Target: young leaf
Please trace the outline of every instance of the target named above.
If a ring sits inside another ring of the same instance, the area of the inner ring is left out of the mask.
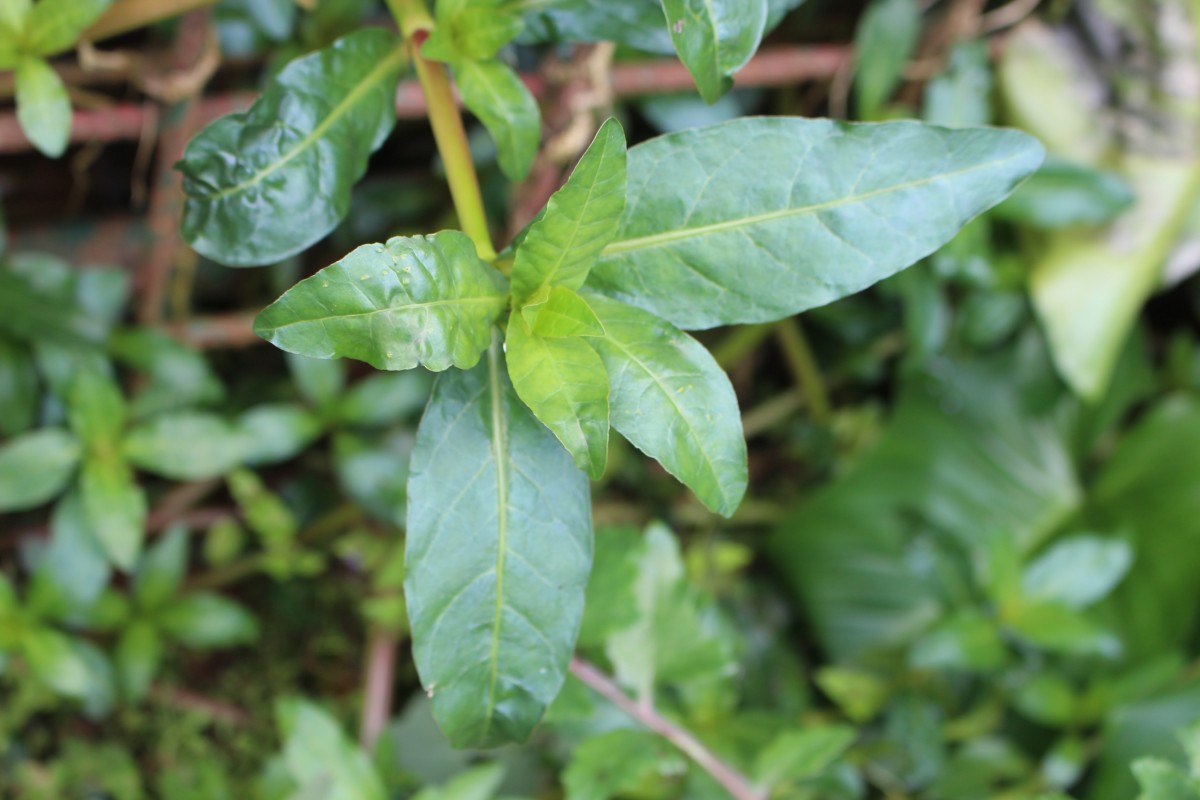
[[[335,719],[316,705],[299,698],[276,702],[276,717],[285,741],[283,756],[287,771],[299,788],[294,797],[320,797],[329,800],[385,800],[388,794],[365,752],[345,735]]]
[[[950,240],[966,222],[1004,198],[1042,160],[1042,148],[1033,138],[1015,131],[987,129],[948,130],[912,122],[859,125],[795,118],[744,118],[708,127],[669,134],[629,149],[629,196],[620,231],[591,272],[588,284],[611,296],[644,308],[685,329],[777,320],[861,290],[919,260]]]
[[[455,747],[488,746],[525,739],[562,686],[580,622],[591,555],[592,533],[587,478],[573,466],[565,450],[516,397],[505,373],[499,345],[493,343],[486,362],[470,371],[440,375],[418,433],[409,486],[406,594],[412,626],[415,662],[439,723]]]
[[[379,369],[402,370],[421,365],[438,372],[452,366],[464,369],[474,366],[490,341],[492,324],[509,302],[503,277],[479,258],[469,237],[459,231],[445,231],[431,235],[390,239],[386,244],[362,245],[341,260],[296,285],[256,317],[255,332],[284,351],[316,358],[348,357],[363,360]]]
[[[133,569],[141,552],[147,512],[147,502],[143,489],[136,481],[132,471],[124,461],[114,456],[92,456],[84,462],[79,483],[84,512],[89,524],[112,563],[126,571]]]
[[[106,374],[95,370],[84,370],[73,376],[68,389],[68,417],[72,428],[89,450],[109,450],[119,441],[127,413],[125,401],[116,382]]]
[[[921,10],[917,0],[875,0],[862,15],[855,37],[857,77],[856,95],[859,117],[868,120],[879,119],[884,104],[888,101],[902,79],[905,66],[915,50],[921,30]]]
[[[709,103],[715,103],[732,85],[731,76],[755,54],[764,33],[768,11],[768,0],[662,0],[669,28],[677,53],[692,75],[702,97]]]
[[[218,477],[241,463],[244,450],[244,441],[239,428],[214,414],[191,411],[182,411],[158,415],[132,428],[122,442],[122,454],[133,464],[141,469],[173,480],[192,481]]]
[[[158,617],[163,633],[187,646],[199,649],[222,648],[253,641],[258,635],[258,625],[254,617],[240,605],[218,594],[207,592],[198,592],[183,595],[161,611]]]
[[[598,296],[588,297],[607,334],[590,340],[600,354],[609,377],[612,425],[641,451],[659,461],[666,470],[688,486],[709,509],[728,517],[739,505],[747,484],[747,457],[737,399],[726,375],[703,346],[668,323],[640,309]]]
[[[82,654],[77,640],[54,629],[37,627],[26,630],[23,635],[22,651],[30,670],[37,680],[60,694],[70,697],[81,698],[89,692],[95,679],[86,660]]]
[[[525,321],[531,325],[534,334],[546,338],[561,338],[583,336],[604,336],[604,329],[595,313],[583,298],[574,291],[563,286],[555,286],[549,289],[539,290],[521,310]]]
[[[519,181],[527,177],[538,148],[541,132],[540,112],[535,99],[518,75],[507,65],[497,60],[478,61],[464,60],[454,66],[455,77],[464,106],[482,122],[496,144],[498,161],[502,171],[511,181]]]
[[[138,620],[129,625],[122,633],[117,643],[115,655],[115,664],[122,691],[128,700],[135,702],[142,698],[159,669],[163,655],[163,639],[151,623],[142,620]]]
[[[39,0],[32,7],[25,19],[23,45],[27,52],[44,56],[53,55],[73,47],[82,34],[99,16],[111,4],[112,0]]]
[[[602,361],[590,344],[578,337],[545,339],[531,333],[520,314],[510,316],[506,340],[506,357],[509,373],[516,393],[542,423],[550,429],[571,455],[576,465],[594,479],[602,477],[606,465],[609,428],[609,385]]]
[[[81,452],[80,444],[74,436],[62,429],[44,428],[13,438],[0,447],[0,512],[22,510],[38,506],[58,495],[66,486],[75,471]]]
[[[188,243],[205,256],[233,267],[273,263],[305,249],[328,234],[348,212],[352,187],[364,173],[369,155],[383,143],[395,123],[394,93],[406,53],[394,35],[375,27],[349,34],[326,49],[295,60],[285,67],[248,111],[220,118],[191,140],[178,167],[184,174],[185,203],[181,230]]]
[[[512,275],[513,296],[518,307],[545,286],[562,286],[572,289],[581,288],[593,264],[603,249],[617,234],[626,194],[626,148],[623,130],[615,119],[610,118],[603,125],[563,187],[552,195],[543,213],[530,226],[516,252]]]
[[[66,150],[72,125],[71,106],[66,88],[59,76],[44,59],[29,56],[22,59],[15,69],[17,117],[23,131],[38,150],[48,157],[57,158]]]
[[[524,27],[522,19],[510,7],[505,7],[497,0],[440,0],[436,5],[436,25],[420,51],[427,58],[448,63],[457,63],[464,60],[482,61],[494,58],[499,50],[518,35]]]

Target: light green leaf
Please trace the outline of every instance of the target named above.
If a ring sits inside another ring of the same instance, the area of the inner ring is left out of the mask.
[[[884,106],[902,80],[904,68],[915,51],[921,31],[921,9],[917,0],[874,0],[861,17],[855,36],[855,47],[857,74],[857,108],[859,117],[866,120],[878,119]]]
[[[38,378],[29,350],[0,335],[0,434],[11,436],[27,431],[33,426],[36,417],[38,394]],[[0,219],[0,227],[4,221]]]
[[[496,0],[439,0],[436,5],[436,25],[421,49],[422,54],[429,59],[455,64],[463,60],[481,61],[494,58],[499,50],[518,35],[524,27],[523,19],[508,5]]]
[[[464,106],[482,122],[496,144],[498,162],[506,177],[513,181],[520,181],[527,177],[540,142],[541,132],[541,118],[536,100],[514,70],[498,60],[478,61],[468,60],[455,64],[454,71],[457,84]]]
[[[182,596],[164,608],[157,616],[161,631],[171,638],[189,647],[200,649],[225,648],[254,641],[258,635],[258,625],[254,617],[240,605],[218,594],[207,592],[194,592]]]
[[[241,432],[237,427],[215,414],[191,411],[180,411],[161,414],[132,428],[125,437],[122,446],[122,455],[138,468],[173,480],[194,481],[218,477],[242,462],[244,442]]]
[[[37,681],[68,697],[83,698],[92,688],[95,679],[77,643],[72,637],[50,628],[30,628],[23,633],[22,652],[31,672]]]
[[[131,470],[125,462],[114,457],[91,457],[84,461],[79,484],[84,511],[87,521],[113,564],[125,571],[133,570],[141,551],[145,530],[147,504],[144,492],[137,483]]]
[[[1013,697],[1013,705],[1020,712],[1033,721],[1052,727],[1068,727],[1074,723],[1078,715],[1080,707],[1079,698],[1067,679],[1055,672],[1041,672],[1032,676],[1017,687]]]
[[[635,589],[642,542],[640,531],[629,527],[598,529],[596,534],[593,565],[587,588],[585,609],[579,636],[579,647],[602,646],[610,634],[635,624],[639,614]]]
[[[421,365],[438,372],[452,366],[464,369],[474,366],[490,340],[492,325],[508,303],[504,277],[478,258],[472,241],[459,231],[445,231],[428,236],[396,237],[384,244],[362,245],[341,260],[296,285],[256,317],[255,332],[282,350],[317,358],[347,357],[362,360],[380,369],[402,370]]]
[[[1142,758],[1133,763],[1132,768],[1141,790],[1137,800],[1200,800],[1200,791],[1197,786],[1180,768],[1162,758]]]
[[[661,0],[676,53],[692,74],[702,98],[712,104],[732,86],[731,76],[755,54],[764,33],[768,11],[768,0]]]
[[[605,122],[563,187],[553,194],[544,211],[530,226],[517,249],[512,272],[513,297],[519,307],[545,286],[561,286],[574,290],[582,287],[593,264],[603,249],[617,234],[626,194],[626,148],[623,130],[615,119],[611,118]]]
[[[164,532],[153,546],[147,549],[136,570],[133,582],[133,594],[139,607],[144,610],[154,609],[162,605],[177,592],[186,573],[188,554],[188,531],[177,524]]]
[[[395,123],[394,93],[406,52],[394,35],[377,28],[366,28],[346,36],[324,50],[294,60],[279,73],[249,111],[220,118],[191,140],[178,167],[183,173],[186,198],[181,231],[189,244],[206,257],[234,267],[273,263],[305,249],[332,231],[349,209],[351,189],[365,171],[369,155],[383,143]]]
[[[414,659],[440,725],[455,746],[488,746],[525,739],[563,683],[580,621],[591,556],[591,516],[586,477],[574,467],[564,449],[516,397],[505,373],[499,343],[494,343],[486,362],[467,372],[440,375],[418,433],[409,486],[406,595],[413,634]]]
[[[606,331],[605,337],[592,339],[609,375],[611,424],[640,450],[660,462],[665,469],[690,488],[707,507],[727,517],[736,510],[745,492],[747,477],[746,451],[737,399],[728,378],[703,346],[670,324],[642,310],[596,295],[588,299]]]
[[[962,128],[982,126],[991,123],[993,118],[993,82],[987,40],[961,41],[952,48],[946,69],[926,84],[922,112],[922,117],[926,122],[952,128]]]
[[[1127,573],[1133,561],[1133,550],[1127,542],[1117,539],[1081,535],[1058,541],[1026,569],[1022,582],[1023,593],[1029,597],[1057,601],[1075,609],[1085,608],[1108,595]]]
[[[132,702],[137,702],[143,697],[160,667],[163,655],[163,640],[153,625],[145,621],[135,621],[123,631],[117,643],[115,655],[115,665],[122,690],[126,699]]]
[[[289,699],[276,702],[276,717],[285,741],[283,755],[288,773],[300,788],[296,797],[319,797],[323,800],[386,800],[388,794],[365,752],[347,737],[335,719],[316,705],[302,699]]]
[[[1108,222],[1133,205],[1136,199],[1128,182],[1117,173],[1099,169],[1057,158],[1050,158],[1012,196],[996,207],[995,212],[998,217],[1044,229],[1062,228],[1077,225],[1094,225]]]
[[[275,403],[255,406],[240,415],[236,424],[241,440],[240,455],[242,463],[252,466],[278,463],[294,457],[320,436],[323,430],[323,422],[317,415],[300,405],[287,403]]]
[[[856,738],[856,732],[851,726],[833,725],[787,731],[775,737],[758,756],[753,774],[758,784],[769,788],[785,781],[798,781],[813,777],[826,769],[845,751]]]
[[[563,338],[545,339],[531,333],[521,315],[513,314],[509,321],[505,350],[509,374],[516,393],[540,421],[549,428],[571,455],[576,465],[594,479],[599,479],[603,474],[607,458],[609,427],[609,384],[603,362],[591,345],[581,338]]]
[[[588,284],[608,295],[642,307],[685,329],[777,320],[858,291],[934,252],[975,216],[1003,199],[1043,158],[1038,142],[1020,132],[989,129],[948,130],[912,122],[857,125],[799,118],[744,118],[710,127],[664,135],[628,150],[629,194],[620,232],[591,272]]]
[[[432,377],[427,371],[416,370],[397,373],[382,373],[371,375],[352,385],[342,398],[336,412],[337,419],[348,425],[370,427],[385,426],[413,415],[424,407],[428,400],[432,384]]]
[[[1022,604],[1006,615],[1005,622],[1014,633],[1031,643],[1050,652],[1080,655],[1092,655],[1114,658],[1121,654],[1121,643],[1108,631],[1081,613],[1060,602],[1039,600]]]
[[[24,28],[26,19],[32,5],[32,0],[0,0],[0,25],[4,25],[10,28],[15,32],[21,32]]]
[[[224,388],[202,353],[186,345],[162,331],[152,328],[141,327],[114,331],[109,342],[109,351],[117,358],[132,366],[148,379],[130,401],[130,417],[144,418],[160,412],[176,410],[184,407],[221,401],[226,394]]]
[[[65,487],[74,473],[81,454],[81,448],[77,439],[66,431],[54,428],[45,428],[15,437],[0,447],[0,511],[15,511],[36,507],[58,495]]]
[[[521,310],[524,320],[531,325],[533,334],[544,338],[551,339],[585,336],[604,336],[604,329],[598,318],[585,299],[563,285],[539,290]]]
[[[545,3],[528,4],[530,10],[526,17],[527,26],[534,40],[557,42],[564,41],[587,42],[613,41],[650,53],[669,55],[674,51],[672,40],[664,21],[664,14],[660,0],[551,0]]]
[[[37,609],[37,613],[52,619],[72,621],[76,615],[90,608],[100,595],[110,578],[111,570],[107,557],[84,515],[80,494],[77,490],[68,493],[56,504],[51,519],[51,534],[50,543],[37,566],[29,592],[29,605]]]
[[[111,4],[112,0],[40,0],[35,3],[25,19],[23,45],[28,52],[43,56],[53,55],[72,48],[83,33],[100,15]]]
[[[56,158],[64,153],[68,145],[72,122],[71,104],[65,85],[51,66],[43,59],[30,56],[22,59],[15,69],[17,117],[23,132],[40,152],[49,157]]]
[[[456,776],[441,786],[423,788],[412,800],[490,800],[495,794],[504,778],[505,772],[504,764],[492,763],[478,766]]]
[[[617,729],[588,739],[572,749],[571,760],[562,776],[567,800],[607,800],[637,789],[645,779],[658,775],[677,775],[687,770],[687,762],[679,753],[668,746],[662,738],[648,731],[629,729]]]
[[[976,611],[963,610],[947,618],[915,642],[909,654],[909,664],[917,669],[963,670],[973,672],[989,672],[1003,666],[1007,658],[1007,650],[993,620]]]
[[[68,388],[68,416],[72,428],[89,450],[108,451],[118,443],[126,420],[126,404],[119,387],[113,379],[106,374],[95,370],[83,370],[73,377]]]

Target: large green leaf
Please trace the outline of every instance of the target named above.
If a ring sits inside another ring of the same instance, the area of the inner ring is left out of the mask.
[[[66,486],[75,471],[81,452],[80,442],[66,430],[45,428],[13,438],[0,447],[0,511],[13,511],[36,507],[58,495]]]
[[[615,119],[610,118],[603,125],[563,187],[552,195],[544,211],[530,226],[517,249],[512,272],[513,297],[520,305],[544,287],[559,286],[575,289],[582,287],[592,266],[603,249],[617,234],[626,194],[626,148],[623,130]]]
[[[413,634],[415,662],[438,721],[455,746],[490,746],[526,738],[562,685],[581,619],[592,548],[591,516],[587,481],[561,446],[516,397],[505,373],[498,342],[489,349],[488,360],[471,371],[446,373],[439,378],[418,433],[409,486],[406,594]]]
[[[510,180],[521,181],[527,176],[539,146],[541,134],[541,116],[536,100],[514,69],[497,60],[477,61],[467,60],[455,64],[454,71],[463,105],[484,124],[496,145],[498,162],[503,172]]]
[[[764,32],[768,13],[768,0],[661,0],[673,42],[680,58],[692,74],[701,96],[712,104],[732,86],[731,75],[739,69],[755,54]]]
[[[966,222],[1004,198],[1043,158],[1038,142],[1020,132],[990,129],[949,130],[912,122],[859,125],[796,118],[744,118],[708,127],[665,135],[628,150],[629,194],[620,232],[591,273],[588,283],[607,294],[645,308],[685,329],[779,319],[856,292],[924,257],[949,241]]]
[[[401,370],[421,365],[438,372],[452,366],[465,369],[474,366],[491,339],[491,326],[508,303],[507,286],[501,275],[479,259],[469,237],[459,231],[445,231],[431,235],[391,239],[385,244],[362,245],[341,260],[294,286],[256,318],[255,332],[282,350],[316,358],[348,357],[362,360],[380,369]]]
[[[601,478],[606,464],[609,428],[609,385],[603,362],[589,343],[582,338],[544,338],[532,333],[520,314],[510,316],[506,340],[506,359],[512,382],[518,396],[555,435],[572,456],[576,465],[594,479]]]
[[[599,353],[609,376],[612,425],[640,450],[659,461],[665,469],[693,490],[707,507],[728,517],[740,504],[747,482],[747,457],[737,400],[727,376],[703,346],[668,323],[640,309],[598,296],[588,298],[605,329],[605,337],[589,338]]]
[[[386,138],[395,123],[394,92],[406,53],[394,35],[375,27],[350,34],[326,49],[293,61],[278,74],[249,111],[220,118],[191,140],[180,163],[186,197],[181,231],[189,244],[209,258],[235,267],[272,263],[305,249],[332,231],[349,209],[351,189],[366,169],[368,157]]]
[[[111,4],[112,0],[40,0],[34,4],[25,20],[24,27],[23,45],[28,52],[40,55],[52,55],[72,47],[86,29]]]
[[[28,56],[20,61],[15,70],[17,117],[23,132],[39,151],[48,157],[56,158],[62,155],[68,145],[72,122],[71,106],[66,87],[54,69],[44,59]]]

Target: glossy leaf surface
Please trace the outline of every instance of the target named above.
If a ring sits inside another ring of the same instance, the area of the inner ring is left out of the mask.
[[[396,237],[384,244],[362,245],[338,262],[297,284],[255,319],[256,333],[287,352],[318,358],[348,357],[362,360],[380,369],[401,370],[421,365],[438,372],[451,366],[471,368],[490,341],[492,324],[509,301],[504,278],[479,258],[469,237],[459,231],[444,231],[430,236]]]
[[[544,211],[529,227],[517,249],[512,272],[513,297],[520,305],[544,287],[557,285],[576,290],[582,286],[592,265],[603,249],[617,234],[626,194],[626,147],[623,129],[615,119],[610,118],[601,128],[563,187],[552,195]]]
[[[418,433],[409,486],[406,595],[413,634],[415,662],[439,723],[455,746],[488,746],[525,739],[562,686],[580,622],[592,548],[591,516],[587,481],[557,440],[539,423],[511,389],[498,344],[491,347],[487,361],[470,371],[440,375]]]
[[[702,345],[667,322],[643,310],[601,297],[588,297],[605,329],[605,337],[592,339],[609,375],[612,426],[643,452],[659,461],[666,470],[688,486],[709,509],[729,517],[741,502],[747,483],[746,451],[737,399],[726,375]]]
[[[329,233],[348,212],[351,189],[365,171],[369,155],[382,144],[395,123],[394,93],[405,55],[395,36],[373,27],[348,35],[326,49],[293,61],[278,74],[249,111],[220,118],[191,140],[178,167],[184,174],[185,201],[182,231],[187,242],[205,256],[233,267],[273,263],[303,250]]]
[[[56,159],[65,152],[69,139],[72,123],[71,106],[66,87],[52,67],[43,59],[30,56],[21,60],[15,69],[17,118],[25,135],[43,155]]]
[[[509,372],[516,393],[540,421],[551,430],[571,455],[576,465],[594,479],[600,479],[606,465],[609,427],[609,386],[604,364],[592,346],[581,337],[545,339],[530,331],[522,318],[514,313],[510,318],[506,340],[506,358]]]
[[[482,122],[496,144],[498,161],[503,172],[512,181],[522,181],[528,174],[540,142],[541,120],[537,102],[518,75],[509,66],[497,60],[477,61],[467,60],[456,64],[454,70],[459,91],[466,108]]]
[[[755,53],[763,35],[768,15],[768,0],[662,0],[670,33],[679,57],[691,72],[701,96],[709,103],[714,102],[732,86],[730,76],[744,65]]]
[[[1002,199],[1041,162],[1042,149],[1034,139],[1015,131],[987,129],[948,130],[911,122],[859,125],[793,118],[745,118],[715,126],[665,135],[628,150],[629,194],[620,232],[591,273],[589,284],[609,295],[643,307],[685,329],[776,320],[854,293],[926,256],[951,239],[966,222]]]
[[[531,322],[533,331],[536,335],[547,338],[559,338],[581,336],[604,336],[604,329],[598,318],[585,299],[575,292],[563,286],[556,286],[544,292],[545,302],[533,302],[544,294],[540,291],[522,310],[522,314],[527,322]]]

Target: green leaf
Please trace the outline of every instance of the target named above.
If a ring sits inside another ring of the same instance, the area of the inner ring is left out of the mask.
[[[769,788],[787,781],[800,781],[816,776],[830,766],[855,740],[856,732],[853,728],[841,725],[832,725],[787,731],[775,737],[758,756],[753,774],[758,784]]]
[[[1136,800],[1200,800],[1200,794],[1195,783],[1179,768],[1166,760],[1158,758],[1144,758],[1133,762],[1132,769],[1142,790]]]
[[[21,650],[34,678],[63,696],[82,698],[92,690],[96,677],[92,675],[90,668],[76,641],[72,637],[50,628],[32,628],[24,631]]]
[[[992,121],[993,83],[987,43],[983,40],[961,41],[951,50],[949,62],[945,70],[926,84],[922,114],[924,121],[951,128],[963,128],[987,125]]]
[[[1079,535],[1057,542],[1026,569],[1023,578],[1023,592],[1026,596],[1060,602],[1074,609],[1085,608],[1109,594],[1128,572],[1133,562],[1133,551],[1129,544],[1122,540],[1085,535]]]
[[[1022,604],[1011,611],[1004,620],[1014,633],[1035,645],[1051,652],[1079,655],[1092,655],[1114,658],[1121,654],[1121,643],[1109,632],[1081,613],[1060,602],[1050,601],[1034,601]]]
[[[32,358],[27,349],[0,335],[0,435],[13,436],[26,431],[33,426],[37,414],[38,379]],[[4,221],[0,219],[0,227]]]
[[[69,622],[93,605],[110,579],[111,571],[107,557],[85,517],[79,492],[71,491],[56,504],[51,519],[51,534],[50,543],[37,565],[29,593],[29,605],[37,608],[37,613],[45,617]]]
[[[868,120],[878,119],[884,106],[902,80],[904,68],[915,51],[921,31],[921,9],[917,0],[874,0],[861,17],[855,36],[855,47],[857,75],[857,108],[859,117]]]
[[[1136,199],[1128,182],[1117,173],[1095,168],[1058,158],[1050,158],[1012,196],[996,207],[995,214],[1002,218],[1044,229],[1062,228],[1077,225],[1095,225],[1110,221],[1132,206]]]
[[[660,462],[666,470],[689,487],[708,508],[727,517],[740,505],[747,483],[746,449],[736,397],[726,375],[703,346],[668,323],[640,309],[594,295],[588,299],[607,332],[604,337],[592,339],[609,375],[611,424],[641,451]]]
[[[610,634],[633,625],[638,619],[638,608],[635,587],[641,550],[641,534],[635,528],[621,528],[599,529],[596,533],[593,564],[587,588],[585,609],[579,636],[579,647],[602,646]]]
[[[382,427],[412,416],[426,406],[431,390],[432,381],[429,372],[417,370],[398,373],[381,373],[369,376],[352,385],[342,398],[336,412],[337,418],[346,425],[368,427]]]
[[[154,609],[162,605],[176,593],[181,585],[186,572],[188,556],[188,531],[177,524],[164,532],[156,543],[145,552],[134,575],[133,594],[139,607],[144,610]]]
[[[218,477],[242,462],[244,441],[239,428],[215,414],[191,411],[162,413],[132,428],[122,442],[122,453],[131,463],[140,469],[174,480],[195,481]]]
[[[248,266],[275,262],[302,251],[332,231],[349,210],[351,190],[366,169],[368,156],[383,143],[395,123],[394,94],[406,53],[395,36],[381,29],[367,28],[348,35],[327,48],[295,60],[278,73],[249,111],[220,118],[191,140],[179,164],[186,196],[181,230],[188,243],[206,257],[231,266]]]
[[[83,370],[73,377],[68,388],[68,415],[71,427],[90,451],[109,451],[119,442],[126,418],[126,404],[119,387],[110,376],[95,370]]]
[[[123,631],[117,643],[115,655],[115,665],[122,690],[126,699],[132,702],[137,702],[143,697],[160,667],[163,656],[163,640],[153,625],[145,621],[135,621]]]
[[[36,507],[58,495],[65,487],[74,473],[81,454],[81,448],[77,439],[66,431],[54,428],[45,428],[13,438],[0,447],[0,511],[15,511]]]
[[[17,117],[23,132],[40,152],[49,157],[56,158],[64,153],[68,145],[72,122],[72,109],[66,88],[60,77],[48,63],[40,58],[29,56],[21,60],[15,69]]]
[[[5,25],[15,32],[23,31],[33,0],[0,0],[0,24]]]
[[[300,405],[287,403],[257,405],[240,415],[236,423],[241,440],[240,451],[241,462],[247,465],[254,466],[276,463],[290,459],[300,453],[322,434],[324,425],[317,415]]]
[[[657,775],[674,775],[686,771],[687,763],[678,752],[668,747],[662,738],[648,731],[625,729],[618,729],[587,739],[572,750],[570,762],[562,776],[567,800],[608,800],[635,790],[649,777]]]
[[[820,119],[744,118],[705,128],[668,134],[628,150],[629,194],[620,232],[590,273],[589,285],[611,296],[642,307],[686,329],[776,320],[854,293],[926,256],[951,239],[969,220],[1004,198],[1043,159],[1040,145],[1024,133],[990,129],[948,130],[913,122],[849,125]]]
[[[388,794],[365,753],[344,734],[336,720],[316,705],[302,699],[289,699],[276,702],[276,718],[285,740],[283,756],[287,771],[300,789],[293,797],[319,797],[323,800],[386,800]]]
[[[436,5],[436,25],[421,49],[422,54],[429,59],[455,64],[463,60],[481,61],[494,58],[499,50],[518,35],[524,27],[523,19],[498,0],[439,0]]]
[[[1007,659],[1007,651],[994,622],[977,611],[964,610],[946,619],[915,643],[909,654],[909,664],[916,669],[944,669],[977,672],[989,672],[1003,666]]]
[[[591,345],[581,338],[545,339],[531,333],[521,315],[513,314],[509,321],[505,347],[508,370],[515,392],[540,421],[549,428],[571,455],[576,465],[594,479],[599,479],[603,474],[607,458],[609,427],[609,385],[603,362]]]
[[[25,18],[23,46],[28,52],[43,56],[53,55],[72,48],[85,30],[106,10],[113,0],[38,0]]]
[[[544,211],[530,226],[516,252],[512,275],[513,297],[519,307],[544,287],[561,286],[574,290],[582,287],[593,264],[603,249],[617,234],[626,194],[626,148],[623,130],[614,118],[606,121],[564,185],[552,195]]]
[[[316,408],[321,409],[333,402],[343,389],[346,381],[346,365],[339,361],[312,358],[288,353],[286,358],[291,375],[301,396]]]
[[[768,6],[767,0],[661,0],[674,46],[681,60],[691,73],[704,100],[712,104],[732,86],[731,76],[749,61],[759,46],[767,22]]]
[[[1050,727],[1068,727],[1074,723],[1078,717],[1080,705],[1078,696],[1068,681],[1061,675],[1051,672],[1040,672],[1019,685],[1014,693],[1013,702],[1014,707],[1029,719]]]
[[[441,786],[423,788],[412,800],[490,800],[500,787],[505,775],[504,765],[500,763],[492,763],[478,766],[456,776]]]
[[[480,120],[496,144],[498,161],[502,171],[512,181],[520,181],[527,177],[540,142],[541,130],[540,112],[536,100],[514,70],[498,60],[478,61],[468,60],[455,64],[454,71],[458,89],[465,107]]]
[[[646,52],[664,55],[671,54],[674,50],[670,34],[664,22],[664,14],[660,0],[552,0],[548,3],[529,4],[526,24],[532,38],[538,41],[564,41],[587,42],[614,41]]]
[[[504,277],[478,258],[472,241],[459,231],[445,231],[431,235],[390,239],[386,244],[362,245],[341,260],[296,285],[256,317],[255,332],[282,350],[317,358],[347,357],[362,360],[380,369],[403,370],[422,365],[435,372],[454,366],[465,370],[475,365],[490,340],[492,325],[508,303]]]
[[[130,417],[143,418],[160,412],[177,410],[186,406],[209,404],[224,399],[225,390],[203,354],[161,331],[151,328],[135,328],[115,331],[109,340],[109,350],[116,357],[149,378],[130,401]]]
[[[158,616],[161,631],[171,638],[187,646],[198,649],[225,648],[254,641],[258,636],[258,626],[255,618],[240,605],[218,594],[207,592],[196,592],[181,596],[163,609]]]
[[[399,527],[403,527],[406,514],[406,485],[413,442],[410,433],[394,432],[384,437],[341,434],[334,438],[333,446],[334,465],[338,483],[343,491],[372,515]]]
[[[147,504],[144,492],[135,479],[132,471],[125,462],[113,457],[92,457],[84,461],[79,484],[84,512],[90,526],[113,564],[125,571],[132,570],[140,554],[145,533]]]
[[[562,686],[577,633],[591,558],[591,516],[586,477],[574,467],[563,448],[516,397],[506,376],[498,342],[491,345],[487,361],[470,371],[440,375],[419,429],[409,485],[406,594],[412,626],[414,659],[440,725],[456,747],[477,747],[524,740]]]
[[[604,329],[598,318],[585,299],[572,290],[562,286],[556,286],[547,290],[543,287],[522,309],[522,315],[536,336],[551,339],[585,336],[604,336]]]

